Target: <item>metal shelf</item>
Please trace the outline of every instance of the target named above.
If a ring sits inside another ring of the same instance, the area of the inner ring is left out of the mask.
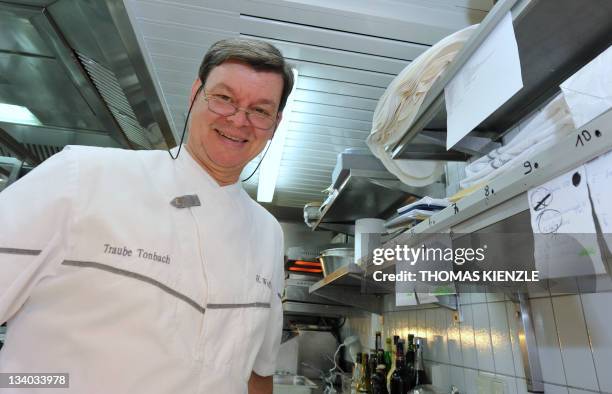
[[[413,245],[423,240],[429,234],[447,232],[456,235],[473,233],[495,225],[504,226],[518,232],[531,231],[528,212],[527,191],[607,152],[612,150],[612,109],[608,111],[574,132],[554,146],[529,158],[529,162],[538,164],[537,168],[526,174],[524,166],[519,166],[492,180],[459,201],[444,209],[383,245],[383,247],[393,247],[398,244]],[[395,269],[395,262],[387,262],[380,266],[372,265],[370,256],[365,258],[367,269],[366,276],[370,277],[375,270],[391,271]],[[584,145],[577,143],[585,129],[594,137]]]
[[[436,129],[438,141],[446,141],[446,114],[444,98],[444,88],[458,72],[508,11],[512,12],[521,65],[524,87],[509,100],[486,119],[453,149],[469,154],[486,153],[488,148],[475,148],[470,138],[487,137],[497,141],[512,127],[560,90],[558,85],[608,47],[612,36],[612,3],[608,0],[591,0],[578,2],[574,0],[502,0],[495,5],[451,65],[447,71],[430,89],[412,125],[397,144],[391,148],[393,158],[410,159],[410,143],[417,137]]]
[[[387,171],[376,171],[357,169],[350,169],[349,173],[339,187],[337,196],[325,206],[320,217],[315,223],[312,229],[327,229],[350,234],[354,233],[354,224],[357,219],[370,217],[383,218],[390,216],[395,209],[409,201],[413,195],[419,197],[427,195],[436,196],[443,194],[444,186],[440,183],[435,183],[426,187],[412,187],[405,185]]]
[[[351,263],[340,268],[313,285],[309,289],[310,293],[338,302],[371,312],[376,313],[381,313],[383,306],[383,302],[382,295],[391,293],[394,289],[367,279],[364,275],[364,269],[358,265]]]

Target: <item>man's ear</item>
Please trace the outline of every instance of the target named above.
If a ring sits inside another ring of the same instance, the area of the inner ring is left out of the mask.
[[[197,94],[199,89],[202,87],[202,83],[200,79],[198,78],[196,78],[192,85],[191,92],[189,100],[189,104],[190,106],[193,102]]]

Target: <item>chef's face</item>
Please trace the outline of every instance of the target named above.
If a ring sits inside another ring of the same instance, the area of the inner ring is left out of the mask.
[[[198,78],[192,86],[191,100],[195,100],[192,111],[189,130],[188,149],[199,163],[219,182],[219,177],[236,181],[245,165],[261,152],[269,139],[271,139],[282,115],[277,112],[281,98],[284,82],[281,74],[270,71],[259,71],[242,62],[227,61],[211,70],[201,91],[195,96],[201,84]],[[269,129],[255,128],[244,111],[240,110],[231,116],[220,115],[210,110],[206,97],[212,97],[230,102],[237,107],[270,115],[274,119]]]

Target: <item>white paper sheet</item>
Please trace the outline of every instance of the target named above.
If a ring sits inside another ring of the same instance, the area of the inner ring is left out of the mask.
[[[531,218],[531,224],[534,235],[535,248],[534,253],[536,268],[540,273],[539,278],[560,278],[601,274],[605,273],[604,267],[597,242],[595,225],[591,211],[591,206],[589,198],[585,166],[581,166],[576,169],[568,172],[536,188],[529,190],[528,196]]]
[[[523,87],[520,62],[517,43],[515,38],[511,14],[509,12],[499,23],[451,81],[445,88],[445,101],[447,113],[447,137],[446,148],[450,149],[465,136]]]
[[[565,81],[560,86],[576,127],[580,127],[612,107],[612,64],[612,47],[609,48]]]
[[[609,250],[612,251],[612,158],[612,151],[597,158],[586,164],[587,179],[594,210],[597,216],[602,233]]]

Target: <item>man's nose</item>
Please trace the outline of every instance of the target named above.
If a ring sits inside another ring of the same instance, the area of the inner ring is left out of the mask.
[[[250,122],[247,116],[247,113],[242,109],[238,109],[237,112],[232,115],[228,116],[227,119],[231,121],[235,126],[239,127],[246,126],[250,125]]]

